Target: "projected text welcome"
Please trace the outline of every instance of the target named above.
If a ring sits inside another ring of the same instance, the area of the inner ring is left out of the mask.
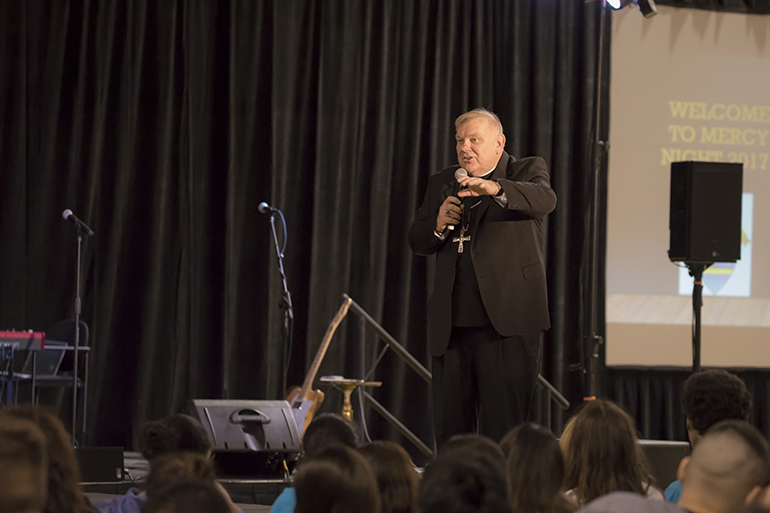
[[[670,112],[672,121],[680,121],[669,123],[668,128],[671,143],[679,145],[661,149],[661,166],[668,166],[671,162],[688,160],[707,161],[742,162],[745,169],[760,170],[767,170],[770,156],[767,150],[770,133],[770,105],[748,105],[679,101],[669,101]],[[733,126],[714,126],[713,122],[726,122]]]

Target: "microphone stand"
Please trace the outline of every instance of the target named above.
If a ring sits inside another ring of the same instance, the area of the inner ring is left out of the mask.
[[[286,239],[286,227],[285,220],[282,213],[279,209],[273,209],[270,214],[270,220],[271,228],[278,264],[279,272],[281,276],[283,291],[281,306],[283,313],[283,323],[282,323],[284,343],[284,367],[282,375],[282,386],[284,394],[287,389],[287,376],[293,332],[293,327],[294,315],[291,294],[288,288],[287,278],[284,269],[283,262]],[[275,226],[275,212],[280,214],[284,232],[284,247],[279,249],[277,233]]]
[[[76,223],[77,245],[76,279],[75,318],[75,342],[73,350],[73,370],[72,393],[72,440],[73,446],[77,447],[76,432],[77,421],[78,385],[78,363],[80,336],[80,330],[79,326],[81,311],[80,283],[81,279],[81,249],[83,237],[82,228],[79,223]],[[85,432],[85,425],[82,430]]]
[[[601,0],[596,82],[594,139],[592,151],[593,163],[593,195],[591,203],[590,232],[589,275],[588,286],[590,294],[589,303],[587,310],[589,329],[581,345],[581,363],[585,374],[585,351],[590,354],[588,362],[587,377],[587,391],[584,395],[584,401],[595,399],[598,393],[597,375],[600,358],[600,348],[604,341],[602,336],[598,333],[599,315],[598,307],[599,251],[599,220],[600,176],[604,157],[608,150],[609,142],[601,140],[602,132],[602,91],[605,21],[607,14],[607,7],[606,0]]]

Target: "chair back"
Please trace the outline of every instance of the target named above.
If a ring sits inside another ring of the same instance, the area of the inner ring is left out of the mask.
[[[46,345],[62,342],[71,347],[75,345],[75,321],[71,319],[60,321],[51,326],[45,333]],[[89,343],[89,329],[87,324],[82,319],[79,324],[80,328],[79,338],[80,340],[79,347],[87,347]],[[66,351],[63,359],[59,368],[60,371],[64,371],[71,372],[73,368],[73,351]],[[83,369],[82,358],[79,357],[79,375],[83,374]]]
[[[46,330],[45,334],[46,344],[49,341],[57,341],[66,343],[69,346],[74,346],[75,342],[75,320],[63,320],[56,323]],[[82,319],[80,322],[80,331],[79,336],[80,340],[79,347],[84,347],[88,346],[89,338],[89,331],[88,326]]]

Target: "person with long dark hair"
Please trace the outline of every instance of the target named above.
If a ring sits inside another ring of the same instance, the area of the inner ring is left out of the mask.
[[[333,445],[304,461],[298,470],[294,483],[296,499],[295,513],[338,513],[355,512],[380,513],[381,508],[377,482],[373,471],[365,459],[353,449],[340,445]]]
[[[411,459],[405,449],[393,441],[375,441],[358,448],[358,452],[365,458],[372,468],[376,477],[381,499],[381,513],[417,513],[418,476]]]
[[[663,494],[656,486],[646,458],[638,444],[635,426],[631,417],[620,407],[611,401],[598,399],[586,403],[580,411],[569,420],[560,441],[565,460],[566,484],[568,497],[574,498],[579,505],[584,505],[600,496],[617,491],[632,492],[658,499],[663,499]]]
[[[551,431],[539,425],[528,423],[515,428],[500,441],[507,451],[508,498],[514,513],[573,513],[578,506],[564,494],[564,483],[565,469],[563,455],[556,439]]]

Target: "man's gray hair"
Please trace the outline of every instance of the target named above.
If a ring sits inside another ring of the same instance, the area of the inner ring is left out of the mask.
[[[455,121],[456,130],[465,123],[473,119],[481,117],[486,118],[493,129],[498,130],[498,134],[503,134],[503,128],[499,118],[496,114],[484,108],[477,108],[460,115]]]

